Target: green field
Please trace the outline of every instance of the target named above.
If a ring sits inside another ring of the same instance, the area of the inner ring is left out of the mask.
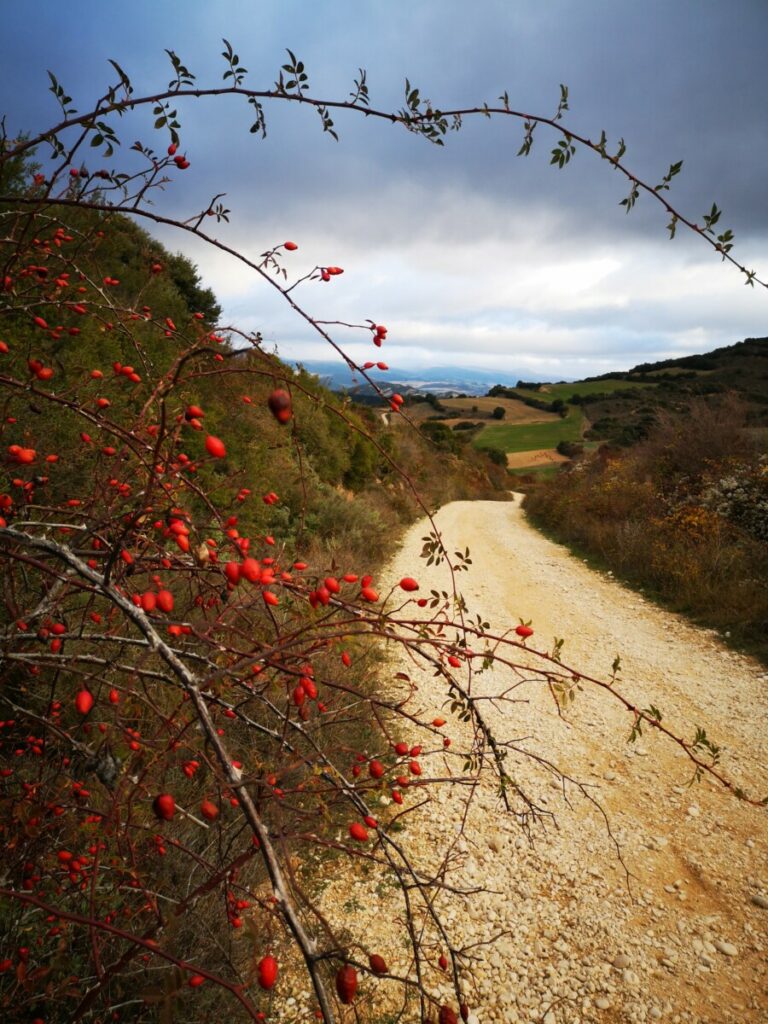
[[[574,407],[568,407],[568,414],[565,418],[550,422],[538,424],[508,424],[500,423],[486,426],[478,436],[474,443],[477,448],[497,448],[507,452],[519,452],[543,449],[554,449],[560,440],[577,441],[581,440],[583,418],[581,410]]]
[[[580,407],[568,405],[568,416],[541,423],[521,423],[497,422],[485,426],[474,442],[476,448],[497,448],[509,453],[554,449],[561,440],[581,442],[585,422]],[[574,395],[587,396],[598,394],[607,394],[632,388],[652,388],[657,385],[627,380],[605,380],[550,384],[545,385],[546,390],[536,391],[525,389],[513,389],[515,394],[523,398],[532,398],[548,402],[558,399],[566,401]]]

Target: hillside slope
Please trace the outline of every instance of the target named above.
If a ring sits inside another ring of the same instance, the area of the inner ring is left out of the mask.
[[[635,388],[601,396],[598,392],[579,399],[590,422],[588,437],[625,444],[630,444],[646,435],[663,411],[682,412],[694,400],[702,396],[721,395],[727,392],[736,394],[744,403],[747,424],[754,426],[765,426],[768,422],[768,338],[750,338],[732,345],[722,347],[711,352],[638,365],[622,376],[627,383],[656,384],[652,389]],[[605,379],[607,392],[614,374]]]

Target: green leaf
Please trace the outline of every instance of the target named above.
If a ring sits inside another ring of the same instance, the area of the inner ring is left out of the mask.
[[[108,62],[112,65],[120,77],[121,83],[130,95],[133,91],[129,77],[115,60],[108,58]]]

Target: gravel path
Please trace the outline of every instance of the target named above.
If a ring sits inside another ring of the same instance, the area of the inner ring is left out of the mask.
[[[493,786],[479,788],[463,835],[457,837],[464,787],[436,787],[431,805],[410,822],[403,840],[425,860],[454,840],[454,879],[495,890],[467,898],[440,896],[440,904],[455,937],[479,944],[498,932],[506,933],[492,946],[477,946],[478,961],[467,990],[471,1024],[561,1024],[662,1021],[710,1024],[768,1021],[768,874],[766,812],[739,802],[707,782],[687,787],[691,773],[682,753],[663,737],[643,735],[633,746],[626,743],[631,721],[609,694],[583,691],[562,719],[542,683],[531,682],[515,691],[516,704],[483,705],[500,739],[523,738],[522,747],[545,756],[587,786],[605,810],[631,876],[631,888],[600,813],[570,785],[565,787],[528,758],[519,757],[510,772],[556,819],[531,845],[501,808]],[[664,722],[689,739],[698,724],[723,748],[722,767],[753,795],[768,794],[768,673],[755,662],[727,651],[710,631],[698,629],[594,571],[527,524],[517,495],[513,503],[455,502],[441,509],[436,522],[450,551],[469,544],[473,565],[458,581],[473,617],[478,612],[500,631],[531,619],[535,632],[528,645],[548,650],[555,636],[565,638],[562,660],[586,674],[608,679],[615,655],[623,662],[618,688],[642,708],[654,703],[664,714]],[[395,963],[406,954],[396,939],[402,927],[381,888],[361,877],[355,889],[355,919],[363,923],[367,949],[381,948]],[[419,578],[422,593],[448,587],[444,568],[427,568],[419,556],[426,527],[423,521],[411,529],[380,584],[392,584],[405,574]],[[420,706],[437,714],[445,700],[439,680],[427,673],[418,677]],[[474,679],[473,693],[498,693],[508,682],[497,668]],[[432,991],[450,996],[447,977],[437,970],[427,979]],[[460,747],[463,728],[452,718],[445,729]],[[392,667],[414,671],[392,651]],[[339,907],[343,892],[329,893],[329,905]],[[435,774],[442,754],[424,761]]]

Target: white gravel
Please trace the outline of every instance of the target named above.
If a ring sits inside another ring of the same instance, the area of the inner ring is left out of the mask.
[[[585,687],[562,718],[542,682],[531,682],[514,691],[515,703],[482,706],[500,740],[521,738],[521,746],[548,759],[588,787],[605,811],[631,877],[630,887],[601,815],[579,792],[521,755],[512,762],[508,772],[556,818],[529,843],[501,806],[494,785],[482,785],[475,794],[463,835],[457,835],[466,788],[435,787],[431,804],[411,818],[402,839],[422,864],[436,864],[448,843],[455,842],[450,881],[489,889],[468,897],[440,894],[438,904],[457,946],[502,934],[493,946],[478,946],[472,970],[462,976],[466,999],[478,1024],[506,1024],[669,1021],[673,1024],[738,1024],[768,1021],[768,870],[765,810],[746,805],[707,781],[688,787],[692,771],[680,749],[662,737],[645,733],[633,746],[626,743],[632,719],[608,694]],[[657,706],[670,726],[690,741],[698,724],[723,748],[722,770],[755,796],[768,795],[768,702],[765,670],[749,659],[728,651],[710,631],[698,629],[589,568],[527,524],[517,497],[514,502],[455,502],[441,509],[436,519],[449,551],[469,546],[473,564],[457,581],[473,617],[480,613],[498,632],[532,619],[531,648],[549,650],[555,637],[565,638],[562,661],[583,673],[607,679],[617,653],[623,664],[617,687],[639,707]],[[367,949],[383,952],[394,967],[407,968],[397,897],[360,873],[355,883],[355,910],[339,915],[350,894],[349,878],[328,886],[323,908],[357,935]],[[419,580],[422,594],[448,587],[445,567],[427,569],[419,554],[428,528],[423,520],[411,529],[380,583],[381,592],[407,574]],[[418,704],[428,715],[439,713],[445,701],[444,684],[430,672],[418,674],[394,646],[390,653],[392,669],[405,669],[418,681]],[[473,694],[497,693],[514,680],[498,668],[473,679]],[[433,992],[450,998],[449,978],[435,968],[426,978]],[[455,748],[460,748],[467,728],[443,711]],[[424,759],[425,776],[444,772],[442,753]]]

